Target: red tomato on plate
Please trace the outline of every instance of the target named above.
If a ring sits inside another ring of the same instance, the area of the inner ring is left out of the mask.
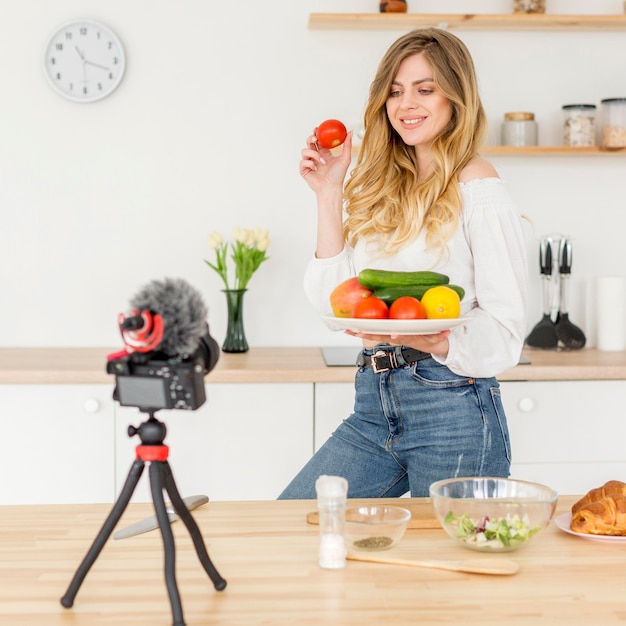
[[[369,296],[359,301],[354,308],[354,318],[377,319],[387,319],[389,316],[389,309],[386,303],[382,300],[373,296]]]
[[[407,320],[416,319],[426,319],[426,311],[423,305],[417,298],[409,296],[402,296],[394,301],[389,308],[389,319],[403,319]]]
[[[340,146],[345,140],[347,136],[347,130],[345,126],[341,121],[334,119],[330,119],[321,123],[316,130],[315,134],[317,139],[318,144],[321,148],[330,149]]]

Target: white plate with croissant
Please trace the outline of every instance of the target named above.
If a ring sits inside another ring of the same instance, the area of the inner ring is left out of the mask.
[[[590,490],[579,500],[572,505],[571,513],[567,513],[557,516],[554,520],[556,525],[565,532],[583,538],[598,541],[614,543],[626,543],[626,483],[618,480],[609,480],[602,486]]]
[[[572,517],[572,513],[563,513],[563,514],[556,516],[553,521],[559,529],[569,534],[585,539],[602,542],[615,543],[626,543],[626,536],[602,535],[585,533],[573,531],[570,526]]]

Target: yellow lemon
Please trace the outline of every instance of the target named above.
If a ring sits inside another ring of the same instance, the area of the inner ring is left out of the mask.
[[[449,287],[444,285],[429,288],[422,297],[421,302],[426,312],[427,319],[446,319],[459,318],[461,309],[460,302],[460,298],[456,291]]]

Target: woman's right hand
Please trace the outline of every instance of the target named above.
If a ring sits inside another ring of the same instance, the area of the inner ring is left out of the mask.
[[[349,165],[351,161],[352,131],[349,131],[343,146],[341,153],[335,156],[332,151],[318,146],[315,133],[307,138],[307,147],[301,151],[302,158],[300,162],[300,173],[312,190],[317,193],[334,186],[342,188]]]

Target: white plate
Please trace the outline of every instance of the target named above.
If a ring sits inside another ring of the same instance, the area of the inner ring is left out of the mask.
[[[323,320],[333,329],[352,330],[372,334],[402,334],[406,335],[427,334],[434,334],[449,329],[467,322],[470,318],[440,319],[419,319],[415,320],[383,319],[341,318],[330,316],[322,316]]]
[[[570,526],[572,516],[571,513],[564,513],[554,518],[554,522],[558,528],[567,533],[581,538],[600,542],[617,543],[626,543],[626,536],[619,536],[597,535],[577,532],[572,530]]]

